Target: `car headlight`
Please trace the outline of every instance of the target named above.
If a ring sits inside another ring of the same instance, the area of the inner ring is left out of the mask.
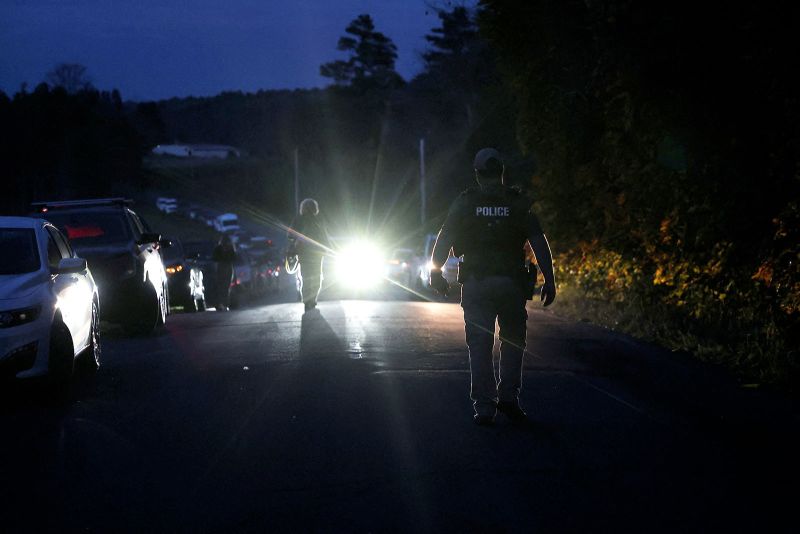
[[[35,306],[26,308],[0,312],[0,328],[14,327],[34,321],[39,315],[41,311],[41,306]]]
[[[373,286],[380,282],[384,275],[385,260],[379,249],[373,244],[366,242],[357,242],[340,251],[336,256],[336,270],[337,278],[349,287],[358,288],[365,288]]]

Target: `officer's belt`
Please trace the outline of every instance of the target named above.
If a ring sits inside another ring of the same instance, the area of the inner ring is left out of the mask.
[[[522,265],[515,262],[468,262],[459,262],[459,281],[466,280],[467,277],[472,276],[479,278],[490,276],[498,276],[517,277],[522,275],[527,272]]]

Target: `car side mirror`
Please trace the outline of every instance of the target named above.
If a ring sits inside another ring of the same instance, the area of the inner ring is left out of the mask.
[[[82,258],[62,258],[59,262],[58,267],[54,271],[55,274],[64,274],[81,273],[87,270],[87,261]]]
[[[142,233],[140,237],[137,241],[138,246],[139,245],[152,244],[157,243],[161,241],[161,235],[157,233]]]

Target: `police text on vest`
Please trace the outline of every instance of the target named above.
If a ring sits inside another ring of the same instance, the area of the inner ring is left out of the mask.
[[[476,216],[497,217],[505,217],[510,216],[510,208],[508,207],[492,206],[494,207],[476,207]]]

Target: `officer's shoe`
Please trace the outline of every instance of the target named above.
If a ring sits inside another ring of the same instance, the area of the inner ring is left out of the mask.
[[[473,421],[479,426],[493,426],[495,422],[495,416],[476,414],[473,417]]]
[[[505,415],[508,419],[514,423],[523,423],[528,421],[527,414],[522,409],[517,402],[511,401],[500,401],[497,405],[497,410]]]

